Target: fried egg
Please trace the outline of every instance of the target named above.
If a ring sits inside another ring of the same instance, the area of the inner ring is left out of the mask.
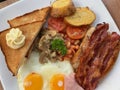
[[[64,77],[71,74],[72,72],[73,74],[73,69],[69,61],[65,61],[49,62],[44,64],[40,64],[39,59],[39,53],[34,51],[31,54],[30,58],[24,62],[24,63],[20,68],[18,72],[18,73],[17,77],[20,90],[64,90]]]

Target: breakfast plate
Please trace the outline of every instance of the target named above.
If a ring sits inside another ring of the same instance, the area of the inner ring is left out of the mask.
[[[32,11],[36,9],[39,9],[50,5],[53,0],[22,0],[15,3],[13,4],[0,10],[0,31],[2,31],[10,27],[8,23],[7,24],[7,20],[9,20],[13,18],[24,14]],[[120,34],[120,32],[111,16],[109,13],[101,0],[73,0],[75,6],[87,6],[92,9],[95,13],[96,15],[96,19],[92,26],[94,26],[98,23],[106,22],[109,23],[110,27],[110,29],[109,29],[111,32],[114,31]],[[120,62],[120,53],[115,64],[113,68],[107,75],[104,80],[102,80],[96,89],[97,90],[120,90],[120,84],[119,86],[120,80],[120,74],[119,70]],[[4,90],[18,90],[18,87],[16,77],[13,77],[11,72],[9,71],[5,62],[5,59],[3,54],[0,50],[0,57],[1,61],[0,62],[0,79],[2,83]]]

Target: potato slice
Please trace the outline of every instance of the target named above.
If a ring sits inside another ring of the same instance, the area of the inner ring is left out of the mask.
[[[64,18],[67,23],[74,26],[88,25],[91,24],[96,18],[96,17],[93,11],[92,11],[87,7],[80,7],[76,8],[76,11],[73,15],[69,16],[68,16]]]
[[[56,17],[63,17],[74,14],[74,13],[76,10],[76,9],[72,1],[73,0],[57,0],[54,2],[53,3],[51,6],[52,6],[51,12],[51,16]]]

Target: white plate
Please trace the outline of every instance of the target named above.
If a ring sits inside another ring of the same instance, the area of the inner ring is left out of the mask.
[[[23,14],[34,10],[37,9],[50,5],[50,1],[52,0],[22,0],[9,6],[0,10],[0,31],[1,31],[5,29],[9,28],[9,23],[8,25],[7,20],[11,19],[15,17]],[[97,18],[93,25],[96,25],[98,23],[105,22],[109,23],[110,27],[110,31],[114,31],[120,34],[119,30],[116,25],[109,13],[105,7],[101,0],[73,0],[76,6],[89,6],[96,14]],[[101,83],[99,85],[96,89],[97,90],[120,90],[120,66],[120,53],[116,63],[114,67]],[[6,65],[4,57],[1,51],[0,52],[0,79],[4,88],[4,90],[18,90],[18,87],[16,77],[13,77],[11,73],[8,69]]]

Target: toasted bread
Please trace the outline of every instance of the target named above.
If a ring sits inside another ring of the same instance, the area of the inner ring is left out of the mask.
[[[11,48],[7,46],[6,41],[6,34],[11,30],[9,29],[8,29],[4,31],[3,30],[0,34],[0,43],[1,49],[3,52],[5,56],[6,62],[9,69],[13,74],[14,75],[16,75],[19,68],[22,63],[23,62],[26,55],[34,40],[38,34],[40,30],[43,25],[44,21],[40,22],[39,20],[38,22],[34,22],[29,24],[22,25],[15,28],[18,28],[22,31],[26,38],[25,43],[25,45],[23,47],[16,50],[17,49],[11,49]]]
[[[22,25],[29,23],[35,22],[38,21],[44,21],[44,20],[48,14],[48,13],[50,9],[50,7],[47,7],[37,10],[31,12],[23,15],[21,16],[19,16],[13,19],[8,21],[8,22],[12,28],[13,27],[14,27]]]
[[[22,48],[15,50],[8,47],[6,43],[5,36],[6,38],[6,33],[7,33],[11,30],[9,29],[8,29],[4,31],[0,32],[0,43],[1,49],[3,52],[5,56],[6,62],[9,69],[13,74],[14,75],[16,75],[19,68],[23,61],[24,61],[25,57],[29,58],[28,57],[29,55],[32,50],[32,49],[34,45],[33,43],[34,43],[37,36],[44,23],[49,11],[50,11],[50,7],[45,7],[47,8],[44,8],[37,10],[34,11],[23,15],[24,16],[20,16],[8,21],[11,27],[19,28],[22,31],[26,38],[25,44]]]
[[[30,12],[31,13],[27,13],[21,16],[19,16],[13,19],[8,21],[8,22],[12,28],[13,27],[14,27],[26,24],[38,21],[42,21],[45,20],[45,19],[47,16],[50,10],[50,7],[46,7],[44,8]],[[26,53],[26,57],[29,57],[30,54],[34,45],[34,42],[33,45],[32,44],[27,54]]]

